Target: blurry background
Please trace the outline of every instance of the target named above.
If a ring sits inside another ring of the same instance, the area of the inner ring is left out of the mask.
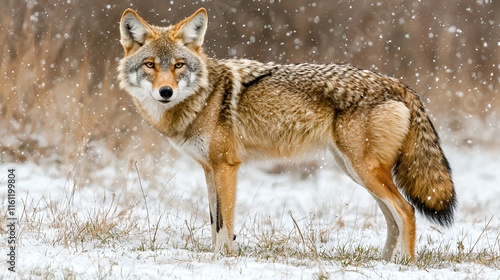
[[[438,131],[447,145],[492,147],[500,145],[499,137],[500,27],[500,1],[485,0],[439,1],[413,1],[401,0],[379,1],[360,0],[354,1],[290,1],[268,0],[260,1],[238,0],[191,1],[169,0],[156,1],[18,0],[2,0],[0,23],[0,162],[34,161],[41,164],[74,165],[80,163],[90,170],[111,164],[117,159],[128,160],[139,155],[152,153],[159,159],[164,156],[173,157],[169,144],[139,116],[126,93],[118,88],[116,67],[123,51],[119,41],[119,19],[125,8],[132,7],[151,24],[166,25],[179,21],[203,5],[209,11],[209,24],[205,44],[206,54],[219,58],[238,57],[285,63],[306,62],[326,63],[344,62],[397,77],[415,89],[422,97]]]

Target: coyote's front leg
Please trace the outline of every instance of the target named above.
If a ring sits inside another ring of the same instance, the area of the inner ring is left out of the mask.
[[[209,204],[209,212],[211,228],[212,247],[215,248],[216,243],[216,220],[217,214],[216,210],[217,204],[217,197],[214,180],[214,175],[212,169],[208,165],[202,164],[205,174]]]
[[[228,253],[232,253],[234,249],[233,242],[234,237],[233,228],[233,221],[236,190],[236,181],[238,168],[239,164],[218,163],[210,166],[204,166],[205,173],[207,182],[209,202],[210,215],[212,231],[212,241],[216,254],[222,251],[225,246]]]

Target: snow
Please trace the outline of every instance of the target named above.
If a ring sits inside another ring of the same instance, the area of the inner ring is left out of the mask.
[[[136,170],[134,165],[119,164],[102,170],[91,171],[90,179],[82,180],[70,172],[65,172],[55,167],[41,167],[31,163],[21,164],[2,163],[0,170],[15,168],[17,179],[17,205],[21,229],[18,233],[19,244],[17,272],[21,278],[142,279],[309,279],[327,276],[333,279],[432,279],[481,278],[496,279],[500,277],[499,263],[489,266],[476,263],[458,262],[444,263],[421,269],[417,266],[373,260],[360,264],[347,257],[344,261],[330,260],[322,255],[314,256],[314,251],[299,242],[295,221],[305,236],[323,238],[315,241],[317,252],[333,252],[343,247],[350,251],[357,246],[382,248],[385,237],[385,221],[370,195],[340,172],[330,158],[320,163],[317,173],[294,171],[289,174],[271,174],[265,171],[268,164],[247,164],[240,171],[235,225],[236,241],[243,253],[239,255],[214,257],[210,250],[210,226],[208,222],[206,191],[202,169],[189,159],[180,156],[169,160],[161,160],[161,165],[150,158],[138,159]],[[438,227],[417,216],[417,252],[439,250],[480,252],[484,250],[500,251],[499,231],[500,219],[497,215],[500,204],[500,156],[498,152],[485,152],[479,148],[466,148],[448,147],[445,151],[453,168],[459,202],[455,225],[449,229]],[[87,221],[115,225],[111,231],[99,233],[92,237],[63,238],[72,234],[72,227]],[[277,246],[283,245],[284,253],[272,254],[272,249],[262,247],[263,242]],[[12,278],[12,273],[0,268],[0,278]],[[5,244],[0,251],[0,255],[6,256]],[[5,235],[1,234],[0,243],[6,244]],[[3,185],[6,177],[0,177]],[[286,251],[300,252],[294,255]],[[141,178],[139,183],[137,169]]]

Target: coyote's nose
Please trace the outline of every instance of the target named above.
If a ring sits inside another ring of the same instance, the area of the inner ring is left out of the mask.
[[[160,96],[166,99],[169,99],[173,94],[173,89],[169,86],[162,86],[159,90],[159,92]]]

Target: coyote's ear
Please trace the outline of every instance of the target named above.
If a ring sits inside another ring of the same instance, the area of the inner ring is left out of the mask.
[[[121,17],[120,26],[121,39],[120,41],[127,55],[134,52],[144,44],[148,38],[152,37],[154,33],[150,25],[139,16],[135,11],[131,9],[126,9]]]
[[[192,48],[197,51],[199,50],[203,43],[204,37],[207,27],[208,20],[207,11],[203,8],[201,8],[194,13],[194,14],[175,25],[174,30],[177,30],[175,34],[177,38],[181,39],[184,44]]]

